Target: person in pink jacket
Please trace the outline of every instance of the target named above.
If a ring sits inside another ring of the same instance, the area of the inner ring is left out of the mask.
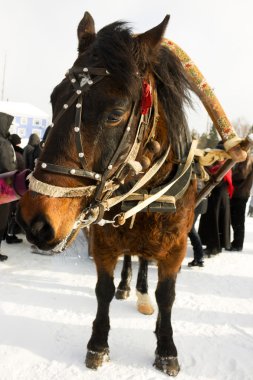
[[[18,200],[27,190],[28,186],[27,176],[32,172],[28,169],[21,171],[16,170],[11,172],[1,173],[0,176],[0,205],[8,203],[14,201]],[[0,253],[0,261],[5,261],[8,257]]]

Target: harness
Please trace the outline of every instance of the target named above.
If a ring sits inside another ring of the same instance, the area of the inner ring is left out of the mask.
[[[103,174],[87,170],[87,164],[81,138],[81,120],[83,95],[94,85],[110,74],[105,68],[97,68],[91,67],[70,69],[67,75],[74,88],[74,93],[53,121],[52,127],[56,124],[65,112],[76,102],[76,110],[74,131],[75,135],[75,141],[81,168],[70,168],[50,163],[38,161],[37,165],[42,169],[54,173],[91,179],[95,181],[95,185],[80,187],[66,187],[55,186],[39,181],[31,173],[29,187],[32,191],[52,197],[81,197],[86,196],[93,197],[93,203],[86,209],[82,211],[74,225],[73,229],[87,226],[92,223],[104,224],[111,223],[116,227],[125,223],[126,218],[134,217],[138,212],[147,210],[156,212],[171,211],[176,211],[175,201],[184,195],[192,176],[192,165],[194,157],[202,171],[203,176],[206,175],[202,166],[211,165],[221,154],[212,155],[209,151],[199,155],[196,148],[197,141],[193,141],[185,163],[179,163],[176,175],[171,181],[158,188],[152,189],[149,193],[143,188],[155,175],[168,157],[170,150],[170,146],[151,167],[132,185],[131,189],[122,194],[119,187],[131,170],[137,175],[143,173],[143,166],[136,160],[144,133],[150,124],[152,113],[153,121],[146,143],[155,136],[156,124],[159,117],[158,113],[156,89],[153,89],[153,103],[148,112],[144,113],[137,109],[138,101],[133,104],[132,111],[120,142],[111,160]],[[226,150],[238,145],[242,140],[235,133],[213,91],[197,68],[184,51],[171,41],[163,38],[162,45],[171,50],[180,59],[190,82],[195,89],[213,121],[223,140]],[[113,220],[107,220],[103,219],[104,212],[110,210],[114,205],[122,204],[123,213],[114,216]],[[123,163],[118,162],[122,151],[134,134],[133,142]],[[135,117],[136,111],[139,116],[137,129]],[[224,152],[226,159],[231,157]],[[136,133],[132,134],[133,126]],[[118,169],[114,171],[117,164]],[[120,194],[116,195],[118,189]],[[208,195],[209,191],[204,194]]]
[[[175,201],[184,194],[191,178],[192,170],[191,166],[196,145],[195,142],[184,165],[180,164],[173,180],[161,187],[151,190],[151,194],[143,194],[143,186],[150,181],[162,166],[168,157],[170,149],[170,145],[155,163],[137,180],[130,190],[119,195],[114,195],[116,190],[118,190],[131,170],[137,175],[144,172],[140,162],[136,160],[140,147],[143,142],[143,136],[153,117],[153,121],[145,145],[155,136],[157,122],[159,117],[156,90],[153,88],[153,104],[149,103],[146,109],[142,104],[142,112],[137,109],[139,101],[135,102],[121,139],[107,167],[103,174],[87,170],[87,163],[82,144],[81,131],[81,119],[83,103],[83,96],[94,85],[111,74],[104,68],[84,67],[86,68],[72,68],[66,74],[74,88],[74,93],[67,103],[63,105],[62,110],[58,113],[51,126],[53,128],[69,108],[76,103],[75,124],[73,130],[80,164],[82,168],[71,168],[38,160],[37,165],[43,170],[50,172],[76,177],[88,178],[97,182],[93,185],[80,187],[63,187],[50,185],[35,178],[32,173],[29,177],[29,189],[38,193],[52,197],[81,197],[86,196],[93,197],[93,202],[89,207],[82,211],[74,225],[74,229],[87,226],[92,223],[103,225],[111,222],[115,227],[122,224],[126,219],[147,208],[151,204],[149,211],[168,211],[168,204],[170,211],[175,211]],[[124,201],[124,207],[130,209],[125,213],[118,214],[111,220],[103,219],[104,212],[109,210],[114,206]],[[129,139],[134,138],[126,157],[118,167],[118,160]],[[143,82],[143,96],[147,96],[147,82]],[[134,137],[129,136],[134,126],[135,132]],[[110,176],[117,163],[118,169]],[[136,114],[139,115],[136,129]],[[157,200],[161,202],[157,210]],[[134,204],[130,203],[134,197]],[[171,194],[167,194],[171,188]],[[161,204],[166,205],[162,209]]]

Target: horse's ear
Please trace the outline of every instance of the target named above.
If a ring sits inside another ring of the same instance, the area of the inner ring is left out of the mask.
[[[164,34],[169,21],[170,17],[168,14],[160,24],[144,33],[140,34],[137,36],[137,40],[147,52],[149,54],[153,52],[155,48],[159,46],[162,38]]]
[[[79,54],[83,53],[90,44],[94,41],[95,37],[95,26],[94,21],[92,17],[89,13],[90,12],[85,12],[83,17],[78,26],[77,30],[77,34],[79,42],[78,48]]]

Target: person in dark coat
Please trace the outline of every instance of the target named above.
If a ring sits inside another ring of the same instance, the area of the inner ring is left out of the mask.
[[[204,253],[209,257],[221,252],[222,248],[229,249],[230,247],[230,227],[231,223],[230,208],[230,199],[233,193],[232,172],[230,169],[220,183],[212,190],[211,194],[208,198],[207,212],[205,214],[201,215],[198,232],[203,245],[206,245],[206,249],[204,249]],[[211,174],[215,173],[224,162],[217,162],[208,170]],[[220,143],[217,148],[221,148]]]
[[[229,250],[234,251],[242,251],[243,247],[245,231],[245,221],[246,205],[250,196],[251,189],[253,181],[253,157],[248,153],[247,159],[243,162],[238,163],[233,167],[232,172],[232,177],[234,188],[234,192],[230,202],[231,218],[231,223],[233,231],[233,241],[231,242],[231,246]]]
[[[190,239],[193,250],[194,258],[192,261],[188,262],[188,266],[191,267],[197,266],[199,267],[203,267],[204,265],[204,259],[203,261],[204,254],[201,240],[199,235],[195,227],[196,218],[197,219],[195,215],[194,223],[191,230],[188,235],[189,239]]]
[[[29,169],[32,171],[34,170],[35,162],[36,157],[37,159],[36,153],[37,151],[39,155],[39,146],[40,140],[39,136],[35,133],[32,133],[29,138],[29,139],[28,143],[24,149],[23,155],[25,164],[25,168]]]
[[[194,220],[192,228],[188,234],[193,250],[193,254],[194,258],[192,261],[188,262],[188,266],[191,267],[196,267],[194,266],[203,267],[204,265],[204,252],[201,240],[199,235],[195,227],[196,219],[197,221],[198,216],[203,214],[206,213],[207,209],[207,198],[203,198],[201,202],[199,204],[195,209],[195,213]],[[198,191],[200,191],[202,187],[202,182],[198,181]]]
[[[11,125],[13,120],[13,116],[5,113],[0,112],[0,173],[4,173],[9,172],[16,170],[17,166],[16,157],[15,152],[12,145],[9,140],[9,129]],[[7,202],[7,204],[1,204],[0,207],[0,261],[6,260],[8,257],[5,255],[1,254],[1,244],[5,237],[8,221],[10,206]]]
[[[9,137],[9,139],[16,153],[17,167],[18,170],[21,171],[25,169],[25,164],[23,156],[24,149],[20,146],[21,142],[21,139],[19,135],[17,134],[11,134]]]

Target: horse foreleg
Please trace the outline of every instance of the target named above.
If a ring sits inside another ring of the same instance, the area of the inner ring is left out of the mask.
[[[115,295],[116,299],[125,299],[129,297],[130,293],[130,284],[132,276],[132,271],[131,256],[129,255],[124,255],[123,265],[121,273],[121,280],[117,288]]]
[[[148,261],[142,258],[139,258],[139,267],[137,281],[136,287],[137,303],[137,310],[141,313],[146,315],[150,315],[153,314],[154,310],[148,293],[148,284],[147,280],[148,274]]]
[[[96,286],[96,295],[98,304],[96,317],[93,323],[93,327],[92,334],[87,346],[88,349],[85,362],[87,367],[92,369],[96,369],[100,366],[106,361],[109,361],[109,353],[108,336],[110,328],[109,313],[109,307],[112,300],[115,292],[115,288],[113,280],[113,276],[105,272],[98,271],[98,280]]]
[[[180,369],[177,357],[177,350],[173,340],[173,332],[171,322],[171,313],[173,304],[175,297],[175,290],[176,274],[174,274],[169,276],[165,279],[159,280],[157,288],[155,293],[159,311],[157,320],[155,333],[157,338],[157,344],[156,355],[154,365],[156,368],[167,374],[171,376],[176,376]]]

